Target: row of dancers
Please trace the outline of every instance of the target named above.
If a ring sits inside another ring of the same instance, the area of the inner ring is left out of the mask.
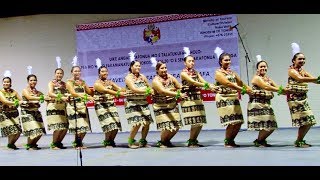
[[[203,147],[197,140],[203,126],[207,121],[205,110],[201,95],[201,89],[212,90],[216,95],[216,104],[221,124],[226,127],[224,146],[234,148],[240,146],[234,142],[244,120],[240,103],[238,93],[249,94],[249,100],[247,108],[248,122],[248,130],[254,130],[259,131],[258,137],[254,140],[253,145],[257,147],[270,147],[266,140],[278,126],[271,103],[275,91],[279,95],[286,95],[293,126],[298,127],[298,135],[294,143],[295,147],[311,147],[304,139],[311,126],[317,124],[307,101],[308,83],[319,83],[320,78],[315,77],[302,68],[306,62],[304,54],[300,52],[295,53],[288,71],[288,83],[285,87],[279,86],[267,75],[268,65],[266,61],[260,59],[256,66],[257,71],[251,81],[252,87],[244,83],[236,72],[231,69],[231,55],[224,52],[219,55],[219,62],[220,68],[215,71],[215,84],[208,83],[202,77],[199,72],[195,70],[195,58],[191,55],[185,55],[184,60],[185,67],[181,72],[181,83],[173,76],[169,74],[165,63],[159,62],[155,65],[156,75],[150,84],[145,76],[140,71],[142,66],[138,60],[133,60],[130,64],[129,71],[125,79],[126,87],[121,87],[108,79],[108,69],[104,66],[98,66],[98,72],[99,78],[95,81],[93,91],[81,77],[81,67],[73,66],[71,70],[72,77],[65,82],[63,81],[64,71],[60,67],[55,70],[55,78],[49,82],[47,95],[36,89],[37,75],[29,74],[27,78],[28,85],[22,92],[22,98],[16,91],[11,88],[11,77],[3,77],[3,87],[0,94],[1,109],[0,118],[0,126],[2,135],[8,137],[7,149],[18,149],[15,144],[22,132],[27,138],[26,150],[36,150],[41,149],[37,143],[46,132],[39,108],[42,102],[46,101],[46,121],[48,130],[53,130],[53,138],[50,145],[51,149],[66,149],[62,142],[68,131],[75,134],[74,148],[86,148],[83,143],[86,133],[91,131],[90,123],[86,101],[94,101],[94,108],[105,137],[102,144],[106,147],[116,147],[115,139],[118,132],[122,130],[121,124],[118,112],[114,102],[114,98],[125,97],[125,116],[131,128],[128,140],[128,147],[134,149],[144,147],[150,147],[147,140],[150,124],[154,122],[146,97],[151,95],[153,102],[152,107],[157,128],[161,133],[157,146],[161,148],[174,147],[171,140],[183,125],[190,125],[190,135],[187,143],[187,147]],[[141,138],[137,142],[135,138],[141,127]],[[179,113],[178,102],[182,107]],[[22,110],[19,116],[18,105]]]

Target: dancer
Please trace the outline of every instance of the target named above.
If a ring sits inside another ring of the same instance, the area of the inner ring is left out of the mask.
[[[95,82],[94,87],[95,91],[94,99],[95,97],[95,110],[101,126],[102,130],[105,134],[105,140],[103,141],[103,145],[108,148],[111,147],[116,147],[115,141],[114,141],[117,134],[119,130],[122,130],[121,124],[117,108],[114,102],[114,98],[117,97],[125,96],[125,89],[120,87],[111,80],[107,79],[109,74],[107,67],[101,65],[101,59],[96,60],[97,64],[99,77]]]
[[[3,83],[3,88],[1,89],[0,98],[0,107],[1,111],[0,116],[0,127],[2,136],[8,137],[8,141],[7,148],[11,150],[16,150],[18,149],[15,144],[18,139],[19,139],[20,135],[22,132],[20,121],[19,112],[17,108],[23,99],[20,96],[15,90],[10,87],[12,87],[11,72],[7,69],[4,74],[5,77],[4,77],[2,81]]]
[[[308,72],[302,68],[306,64],[306,59],[304,54],[300,52],[300,46],[296,43],[292,43],[292,48],[293,54],[292,63],[288,70],[288,82],[287,87],[290,91],[287,95],[287,100],[292,120],[292,124],[294,127],[298,127],[298,133],[296,141],[294,143],[295,147],[301,147],[303,148],[312,146],[306,143],[307,142],[303,139],[312,126],[316,124],[316,121],[313,112],[312,112],[307,100],[308,84],[311,82],[316,83],[320,83],[320,76],[317,78],[313,76]]]
[[[239,147],[234,140],[240,129],[242,124],[244,123],[242,112],[240,104],[238,97],[238,91],[242,91],[242,94],[246,93],[250,94],[252,90],[249,86],[245,84],[235,72],[230,69],[231,63],[231,55],[227,53],[222,53],[223,51],[221,48],[217,47],[215,52],[219,58],[219,62],[220,68],[216,70],[215,77],[217,84],[222,90],[216,94],[216,104],[220,118],[221,123],[223,126],[227,126],[226,131],[224,143],[225,147]]]
[[[178,131],[183,125],[179,112],[177,100],[180,98],[184,99],[188,96],[184,93],[181,93],[181,89],[182,87],[180,83],[172,75],[167,73],[167,69],[166,64],[160,62],[156,63],[156,71],[157,75],[153,78],[152,84],[155,94],[153,97],[153,107],[157,125],[157,129],[161,130],[161,140],[157,142],[157,146],[161,148],[174,147],[174,146],[171,142],[171,140]]]
[[[64,73],[63,69],[61,69],[61,59],[60,57],[56,57],[57,64],[58,66],[56,70],[55,68],[55,75],[54,79],[49,82],[48,85],[48,96],[51,97],[51,100],[47,102],[47,107],[46,111],[47,117],[47,122],[48,130],[53,130],[53,137],[51,145],[50,143],[50,148],[56,150],[61,149],[65,149],[67,148],[63,146],[62,142],[68,130],[69,123],[68,122],[66,112],[66,103],[68,100],[66,87],[66,83],[62,80]]]
[[[139,61],[135,60],[134,54],[136,54],[132,51],[129,53],[131,61],[128,74],[125,78],[126,87],[128,91],[126,98],[125,107],[125,115],[129,125],[131,126],[130,134],[128,140],[128,146],[133,149],[141,147],[149,147],[148,143],[146,139],[149,131],[149,127],[153,120],[150,112],[149,105],[146,99],[146,96],[151,95],[153,91],[150,86],[147,79],[144,75],[140,73],[141,65]],[[135,137],[138,131],[141,126],[142,126],[141,134],[141,138],[138,145],[136,143]]]
[[[22,97],[24,103],[21,104],[21,117],[23,130],[23,134],[28,137],[27,139],[26,150],[37,150],[41,149],[38,145],[37,143],[42,136],[42,135],[46,133],[41,113],[39,110],[40,106],[40,103],[44,102],[44,100],[50,100],[50,98],[46,96],[47,97],[44,96],[42,92],[37,90],[36,88],[37,82],[37,76],[33,74],[32,73],[32,66],[27,66],[29,75],[27,77],[28,85],[24,90],[23,88]]]
[[[93,91],[89,87],[84,80],[81,79],[81,70],[77,63],[77,56],[73,60],[73,66],[71,69],[72,78],[68,79],[66,86],[67,90],[70,95],[70,103],[68,103],[66,108],[67,112],[67,117],[69,121],[69,132],[75,134],[75,140],[73,143],[73,147],[79,149],[79,148],[83,149],[88,148],[83,144],[83,140],[86,134],[86,132],[91,131],[90,122],[88,112],[86,105],[86,101],[93,101]]]
[[[261,59],[261,55],[258,55],[257,58],[258,61],[256,65],[256,73],[251,81],[252,85],[253,92],[250,96],[247,108],[248,122],[248,130],[252,130],[259,131],[258,138],[253,142],[255,147],[270,147],[271,145],[267,143],[266,139],[272,134],[274,130],[278,128],[277,123],[275,116],[274,111],[271,105],[271,100],[274,96],[273,92],[278,92],[279,95],[286,93],[286,89],[282,88],[282,86],[278,86],[272,79],[267,76],[268,66],[267,62]]]
[[[187,142],[189,147],[203,147],[203,145],[199,144],[197,139],[203,126],[203,125],[207,123],[206,118],[205,108],[201,96],[201,88],[206,90],[211,89],[214,91],[214,85],[210,84],[203,79],[199,72],[194,69],[195,61],[194,57],[190,55],[190,51],[188,47],[184,47],[185,54],[184,61],[185,68],[182,70],[181,75],[182,84],[184,88],[182,89],[186,92],[187,96],[180,104],[181,104],[182,113],[185,125],[191,125],[190,134],[189,140]]]

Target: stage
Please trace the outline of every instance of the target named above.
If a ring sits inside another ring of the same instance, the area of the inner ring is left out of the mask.
[[[88,148],[82,150],[82,160],[83,166],[320,166],[320,128],[315,127],[310,130],[305,139],[309,143],[313,145],[311,148],[297,148],[293,146],[297,132],[297,128],[282,128],[275,131],[268,139],[268,143],[273,145],[273,147],[262,148],[254,147],[252,142],[257,138],[257,132],[242,130],[235,139],[237,144],[242,146],[239,148],[225,148],[223,144],[225,130],[204,130],[200,133],[198,141],[206,147],[196,148],[190,148],[186,147],[186,142],[189,137],[189,131],[181,131],[172,139],[172,143],[178,147],[172,148],[159,148],[154,146],[159,139],[161,133],[157,131],[150,132],[147,139],[152,147],[148,148],[133,149],[127,148],[127,143],[128,133],[119,133],[115,140],[118,147],[114,148],[104,148],[101,143],[104,138],[104,134],[100,133],[91,133],[87,134],[83,142]],[[48,145],[51,143],[52,135],[43,136],[38,143],[42,150],[25,150],[23,146],[26,142],[26,137],[21,136],[16,145],[21,149],[15,150],[9,150],[6,148],[7,138],[3,137],[0,140],[0,166],[80,166],[79,150],[75,150],[71,146],[74,136],[69,134],[64,138],[63,144],[69,148],[62,150],[51,150]],[[139,140],[140,132],[135,139]]]

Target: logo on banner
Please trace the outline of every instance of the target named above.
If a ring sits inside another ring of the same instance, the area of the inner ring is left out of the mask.
[[[145,41],[151,44],[152,45],[160,39],[160,30],[159,28],[154,25],[156,24],[149,24],[148,23],[147,28],[144,29],[143,36],[144,41]]]

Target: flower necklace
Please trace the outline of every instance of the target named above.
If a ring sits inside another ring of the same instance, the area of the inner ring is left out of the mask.
[[[140,80],[143,81],[142,77],[141,77],[140,73],[134,74],[135,73],[131,73],[134,81]]]
[[[183,72],[185,72],[190,76],[196,75],[195,74],[195,70],[192,68],[187,68],[187,67],[183,69]]]
[[[111,84],[109,80],[105,79],[104,80],[100,78],[99,77],[99,81],[104,85],[102,86],[107,86]]]
[[[293,66],[295,65],[291,65],[289,68],[289,69],[293,69],[297,71],[300,75],[304,76],[302,67],[299,68],[295,67]]]
[[[35,87],[33,88],[32,89],[29,85],[28,88],[28,89],[30,93],[36,96],[38,96],[39,92]]]
[[[263,80],[263,81],[268,83],[271,84],[271,79],[267,76],[265,75],[263,76],[259,73],[256,74],[261,77]]]
[[[221,69],[220,67],[221,71],[228,75],[232,75],[233,73],[230,68],[225,69],[221,67]]]
[[[162,83],[164,87],[168,87],[170,85],[171,81],[171,80],[168,76],[167,74],[163,76],[158,75],[159,78],[161,83]]]
[[[73,86],[80,86],[80,87],[84,86],[84,81],[80,79],[74,80],[76,79],[72,79],[73,83]]]
[[[58,87],[60,89],[66,89],[66,86],[64,82],[60,80],[53,79],[52,81],[54,85],[54,87]]]
[[[11,96],[9,95],[14,92],[13,91],[11,88],[10,88],[4,88],[1,90],[5,97]]]

